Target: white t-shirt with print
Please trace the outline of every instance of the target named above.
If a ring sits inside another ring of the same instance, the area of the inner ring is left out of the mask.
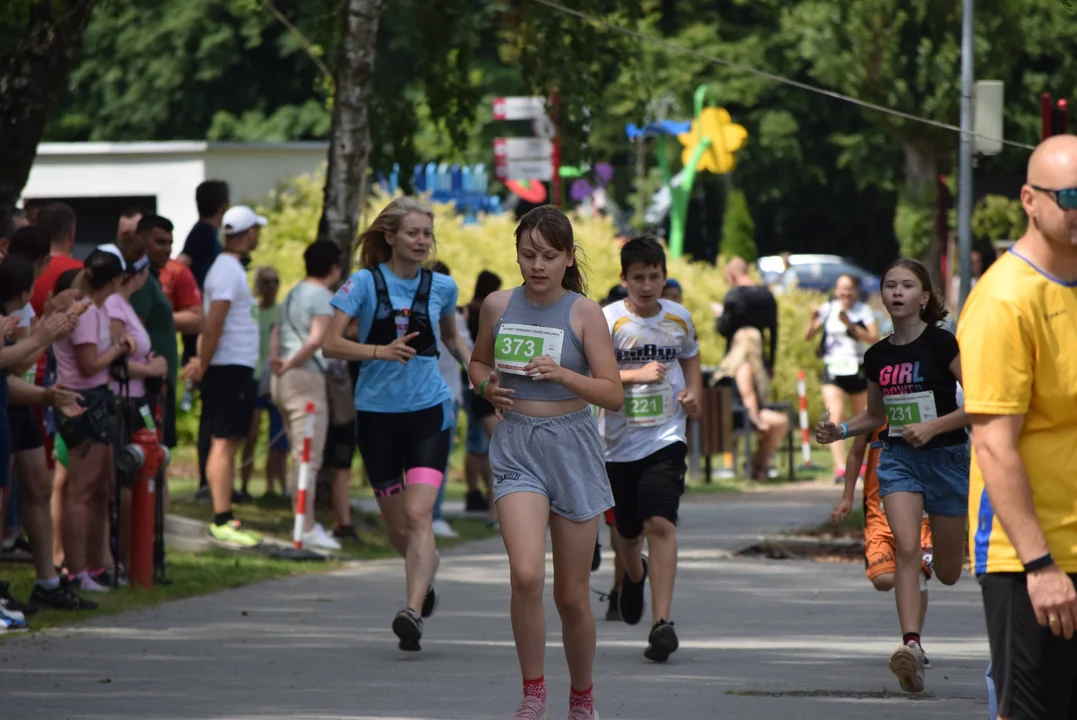
[[[679,393],[686,388],[686,382],[679,360],[698,356],[699,344],[690,313],[683,306],[663,298],[659,303],[659,311],[654,317],[644,318],[629,313],[624,300],[610,304],[603,309],[610,330],[619,368],[623,370],[639,368],[655,360],[666,363],[667,369],[664,383],[625,385],[625,406],[618,412],[604,411],[604,434],[606,442],[606,461],[611,462],[629,462],[642,459],[676,442],[686,442],[687,415],[677,400]]]
[[[254,314],[255,306],[253,295],[248,284],[246,272],[238,258],[228,253],[221,253],[212,264],[206,276],[203,289],[204,311],[208,318],[213,301],[230,301],[221,336],[210,365],[237,365],[256,368],[259,356],[259,326]]]
[[[866,344],[850,336],[848,328],[840,319],[841,305],[839,301],[831,301],[823,304],[819,310],[820,316],[824,318],[823,329],[825,335],[823,339],[823,360],[831,376],[838,377],[857,375],[867,349]],[[873,311],[866,303],[858,302],[845,312],[850,322],[854,324],[861,321],[866,326],[874,324],[876,319]]]
[[[13,312],[12,311],[12,316],[19,318],[18,328],[22,329],[31,327],[32,320],[37,316],[31,305],[28,303],[22,308]]]

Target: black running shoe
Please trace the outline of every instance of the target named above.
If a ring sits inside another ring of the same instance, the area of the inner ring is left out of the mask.
[[[489,512],[489,503],[480,490],[475,490],[467,492],[465,500],[465,510],[468,512]]]
[[[35,585],[26,607],[25,614],[34,614],[41,608],[74,611],[85,611],[97,609],[97,604],[81,597],[72,592],[69,585],[63,583],[52,589],[46,589],[39,584]]]
[[[619,607],[619,591],[613,588],[608,595],[609,603],[605,618],[608,621],[619,622],[623,622]]]
[[[404,609],[397,613],[392,624],[392,629],[399,639],[399,649],[403,651],[414,652],[421,650],[420,644],[423,628],[423,621],[412,609]]]
[[[346,526],[339,526],[334,528],[332,535],[343,543],[345,541],[350,541],[358,545],[362,545],[363,544],[356,531],[354,526],[348,525]]]
[[[592,562],[591,571],[594,572],[598,570],[601,564],[601,546],[600,542],[596,541],[596,543]]]
[[[624,574],[619,600],[619,609],[624,622],[630,625],[635,625],[639,623],[642,617],[645,606],[645,596],[644,591],[648,573],[648,566],[647,557],[642,557],[643,577],[637,582],[632,582],[626,570]]]
[[[8,609],[26,614],[26,605],[16,600],[10,595],[9,586],[8,582],[0,582],[0,601],[3,601],[3,605]]]
[[[653,626],[648,639],[648,645],[644,652],[645,658],[656,662],[665,662],[671,654],[679,648],[679,641],[674,629],[674,623],[661,620]]]

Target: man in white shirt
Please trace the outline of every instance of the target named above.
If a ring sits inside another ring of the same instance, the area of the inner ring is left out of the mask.
[[[223,252],[215,259],[206,276],[203,290],[205,322],[198,344],[198,352],[183,371],[183,378],[201,381],[203,421],[208,422],[211,441],[206,473],[212,496],[215,518],[210,527],[210,535],[225,545],[252,547],[261,543],[261,535],[242,527],[233,515],[231,504],[236,455],[249,434],[257,390],[253,375],[259,356],[259,326],[254,316],[255,302],[249,286],[242,260],[257,247],[260,227],[266,224],[266,219],[245,206],[234,206],[224,213],[221,229],[225,239]]]

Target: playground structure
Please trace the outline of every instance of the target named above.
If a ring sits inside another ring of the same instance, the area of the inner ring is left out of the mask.
[[[428,194],[433,202],[452,204],[468,224],[476,222],[479,213],[500,214],[502,210],[500,197],[487,193],[489,179],[484,164],[465,165],[429,162],[417,164],[413,169],[412,184],[415,192]],[[388,177],[378,172],[377,182],[387,194],[395,194],[399,188],[399,165],[395,163]]]
[[[682,257],[684,248],[685,226],[689,203],[697,170],[728,177],[736,165],[735,152],[744,146],[749,134],[744,127],[734,123],[728,111],[715,105],[715,100],[707,85],[701,85],[695,90],[693,120],[689,122],[662,120],[652,122],[641,128],[631,123],[626,126],[626,134],[630,140],[643,143],[649,138],[657,139],[657,154],[664,181],[664,189],[669,193],[669,209],[670,227],[668,244],[671,257]],[[675,135],[683,147],[681,154],[683,169],[674,176],[670,166],[667,138]]]

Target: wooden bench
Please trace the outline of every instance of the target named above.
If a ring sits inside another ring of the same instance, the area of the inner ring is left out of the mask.
[[[688,442],[690,457],[690,471],[696,476],[702,471],[704,481],[708,483],[712,482],[712,456],[732,452],[735,446],[733,404],[733,391],[728,387],[705,388],[701,400],[701,419],[689,421]],[[701,458],[703,467],[699,468]]]

